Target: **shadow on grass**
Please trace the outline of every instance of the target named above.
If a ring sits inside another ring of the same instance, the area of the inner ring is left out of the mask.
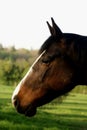
[[[69,114],[56,114],[45,112],[43,111],[45,110],[38,110],[38,111],[35,117],[30,118],[28,117],[23,116],[25,115],[21,115],[17,113],[16,113],[12,108],[10,112],[3,112],[1,113],[0,111],[0,130],[21,130],[21,129],[25,130],[29,129],[30,130],[78,130],[76,129],[81,130],[87,130],[87,123],[85,119],[87,119],[87,116],[78,115],[78,116],[74,114],[75,115]]]
[[[55,108],[57,111],[57,106],[56,104],[52,104],[44,107],[39,108],[37,113],[35,117],[30,118],[26,117],[23,115],[18,114],[15,110],[15,109],[12,108],[11,100],[10,96],[9,98],[6,98],[4,95],[4,98],[0,98],[0,130],[87,130],[87,115],[79,115],[71,113],[68,113],[68,110],[74,111],[73,110],[77,111],[84,111],[84,109],[82,110],[82,107],[81,109],[69,108],[65,108],[65,106],[70,106],[74,105],[75,106],[79,103],[73,103],[75,104],[68,102],[64,102],[63,105],[65,105],[64,108],[61,109],[67,109],[67,114],[62,113],[56,113],[58,114],[51,113]],[[83,103],[80,104],[83,105],[87,105],[87,104]],[[48,109],[48,112],[45,112],[45,109]],[[51,111],[51,112],[49,111],[50,109]],[[60,110],[59,108],[58,110]]]

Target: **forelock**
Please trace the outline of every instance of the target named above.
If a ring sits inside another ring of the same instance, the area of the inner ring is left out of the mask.
[[[54,42],[58,41],[58,38],[53,36],[50,36],[43,44],[40,49],[39,52],[40,55],[44,50],[48,50],[49,48],[52,44]]]

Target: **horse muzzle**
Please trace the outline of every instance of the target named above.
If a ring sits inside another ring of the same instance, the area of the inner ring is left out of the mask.
[[[17,96],[13,97],[12,98],[12,102],[18,113],[23,114],[26,116],[31,117],[35,115],[36,113],[36,107],[31,104],[30,104],[27,106],[22,107],[20,104],[20,102],[17,97]]]

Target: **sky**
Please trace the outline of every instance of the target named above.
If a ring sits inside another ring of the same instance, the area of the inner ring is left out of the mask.
[[[17,48],[35,49],[39,49],[40,47],[43,43],[50,35],[49,30],[47,26],[46,21],[49,21],[50,25],[51,23],[51,19],[49,18],[53,17],[55,21],[62,31],[63,32],[68,32],[77,33],[83,35],[87,35],[87,0],[0,0],[0,44],[1,44],[6,47],[14,46]]]

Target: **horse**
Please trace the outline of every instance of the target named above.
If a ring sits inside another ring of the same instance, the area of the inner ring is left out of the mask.
[[[17,111],[18,112],[25,115],[26,116],[31,117],[35,115],[36,115],[37,109],[39,107],[50,102],[54,99],[68,93],[69,92],[77,85],[86,85],[87,83],[87,37],[78,34],[70,33],[63,33],[56,23],[55,22],[53,18],[51,18],[52,25],[51,26],[47,20],[47,24],[50,32],[50,36],[45,41],[42,45],[38,52],[38,57],[32,65],[27,73],[15,89],[12,96],[12,102]]]

